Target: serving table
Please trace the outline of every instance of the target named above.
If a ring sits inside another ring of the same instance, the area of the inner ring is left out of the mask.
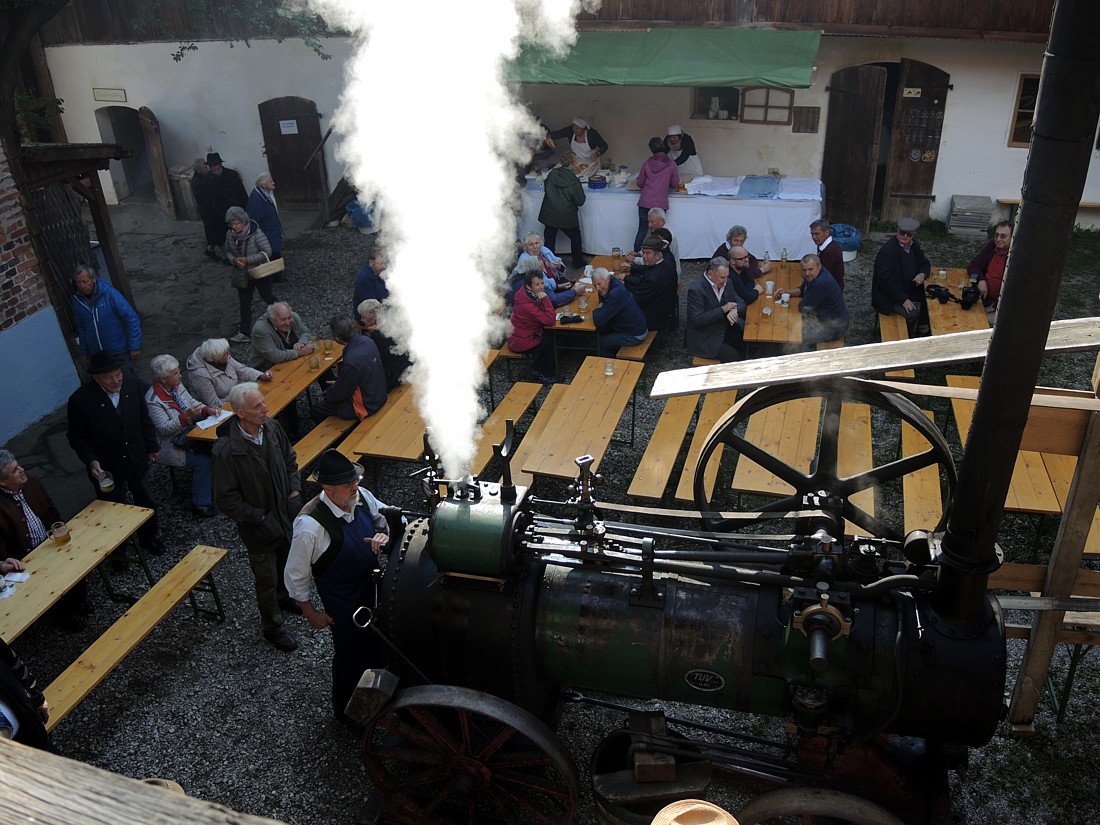
[[[933,335],[941,335],[958,332],[989,329],[988,316],[981,301],[974,303],[969,310],[964,310],[961,304],[955,301],[941,303],[937,300],[926,296],[930,327]],[[946,280],[938,280],[938,269],[933,267],[930,278],[925,284],[935,284],[949,288],[956,298],[961,298],[960,284],[968,281],[968,275],[965,268],[950,268],[946,270],[947,274]]]

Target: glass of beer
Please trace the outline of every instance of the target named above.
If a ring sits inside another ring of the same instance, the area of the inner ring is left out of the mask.
[[[310,355],[308,362],[308,367],[310,372],[318,372],[320,368],[320,362],[319,358],[315,355]]]
[[[115,487],[115,483],[112,473],[104,471],[98,480],[99,490],[104,493],[109,493],[114,491]]]
[[[323,348],[325,360],[333,360],[333,343],[332,339],[327,338],[323,340]]]
[[[48,532],[51,539],[58,544],[64,544],[70,542],[70,532],[66,523],[62,521],[58,521],[51,525]]]
[[[612,260],[613,274],[617,274],[622,263],[622,250],[618,247],[613,247],[612,252]]]

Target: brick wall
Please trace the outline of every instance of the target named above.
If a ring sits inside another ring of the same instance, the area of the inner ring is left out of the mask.
[[[26,219],[6,156],[0,147],[0,331],[10,328],[46,306],[48,301]]]

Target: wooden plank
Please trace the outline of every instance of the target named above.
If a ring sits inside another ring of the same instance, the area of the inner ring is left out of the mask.
[[[906,534],[914,530],[931,530],[937,525],[943,513],[941,481],[938,466],[933,465],[903,476],[903,513],[904,530]],[[903,456],[907,457],[923,452],[929,448],[929,442],[910,425],[903,422],[901,438]],[[924,413],[929,419],[934,421],[934,414],[926,409]]]
[[[699,396],[681,396],[667,400],[627,492],[628,496],[656,500],[662,500],[689,425],[694,416]]]
[[[1038,565],[1014,563],[1006,563],[990,575],[988,585],[989,589],[998,589],[1030,592],[1043,590],[1048,574],[1047,565]],[[1071,580],[1070,592],[1060,595],[1077,595],[1089,597],[1100,597],[1100,571],[1077,569]]]
[[[841,426],[839,435],[838,474],[842,477],[850,477],[871,469],[874,465],[872,451],[871,408],[865,404],[843,403],[841,413]],[[851,502],[871,515],[875,514],[875,490],[871,488],[859,492],[850,497]]]
[[[708,435],[718,419],[728,411],[736,402],[736,392],[710,394],[705,397],[702,409],[699,414],[694,433],[676,491],[675,498],[680,501],[694,502],[694,478],[701,452]],[[705,471],[705,484],[708,497],[712,495],[723,448],[719,447],[713,454]]]
[[[45,825],[69,825],[73,822],[121,825],[283,825],[279,821],[235,812],[220,804],[176,793],[42,750],[34,749],[0,738],[0,776],[4,777],[3,792],[0,796],[0,822]]]
[[[626,360],[643,361],[649,349],[654,342],[657,335],[657,331],[650,331],[644,341],[635,345],[620,347],[615,357]]]
[[[44,690],[51,712],[46,727],[51,730],[90,692],[99,684],[138,643],[228,555],[226,549],[197,545],[111,626]]]
[[[807,473],[812,457],[816,454],[818,434],[820,429],[821,398],[803,398],[774,405],[750,417],[746,433],[746,439],[800,472]],[[793,494],[794,488],[750,459],[739,455],[731,487],[736,491],[778,496]]]
[[[650,396],[655,398],[790,383],[803,380],[882,372],[886,370],[926,366],[940,366],[984,359],[993,330],[971,332],[849,347],[836,351],[817,351],[664,372],[657,376]],[[1100,318],[1082,318],[1052,322],[1045,353],[1077,352],[1100,349]],[[908,391],[904,384],[896,384],[900,391]]]
[[[304,468],[318,458],[324,451],[338,440],[340,436],[352,429],[355,421],[342,419],[336,416],[329,416],[314,427],[309,433],[293,445],[299,469]]]
[[[511,388],[482,426],[481,437],[476,454],[470,465],[470,474],[479,476],[493,456],[493,445],[504,439],[507,419],[518,421],[526,412],[542,388],[541,384],[526,382],[516,382]]]
[[[908,328],[906,320],[903,316],[895,314],[886,315],[879,313],[878,316],[880,332],[880,340],[884,342],[908,340]],[[892,370],[885,373],[885,378],[902,380],[915,378],[915,370],[909,369],[907,370]]]
[[[400,384],[389,392],[386,404],[375,416],[370,416],[359,423],[337,448],[341,453],[356,462],[360,455],[358,448],[381,420],[383,411],[392,405],[396,406],[402,403],[403,399],[411,390],[411,384]]]
[[[25,556],[23,562],[31,578],[15,586],[12,595],[0,601],[0,637],[9,642],[13,641],[135,532],[154,514],[150,509],[96,499],[67,522],[70,530],[70,542],[60,545],[48,539]]]
[[[1056,495],[1063,510],[1069,497],[1069,493],[1076,470],[1078,461],[1077,457],[1057,454],[1044,453],[1042,457]],[[1084,556],[1089,557],[1100,556],[1100,507],[1094,514],[1092,524],[1089,530],[1084,549]]]
[[[555,384],[550,389],[548,393],[539,406],[534,419],[521,441],[511,462],[513,473],[513,483],[524,486],[530,486],[534,476],[521,470],[530,458],[549,422],[565,395],[568,385],[562,384]]]

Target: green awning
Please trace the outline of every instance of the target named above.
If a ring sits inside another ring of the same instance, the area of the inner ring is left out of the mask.
[[[647,31],[609,32],[581,32],[570,53],[564,59],[555,59],[542,48],[525,47],[508,72],[508,78],[516,82],[577,85],[627,85],[693,87],[760,87],[805,88],[810,86],[821,35],[820,31],[785,31],[750,29],[655,29]]]

